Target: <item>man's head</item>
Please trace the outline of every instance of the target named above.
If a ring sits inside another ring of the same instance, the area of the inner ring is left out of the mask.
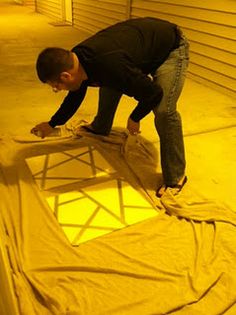
[[[62,90],[69,90],[73,91],[78,89],[84,79],[84,73],[82,68],[79,63],[77,56],[72,52],[68,50],[61,48],[54,47],[50,47],[45,49],[39,54],[36,65],[37,73],[39,78],[43,83],[47,83],[52,87],[55,92]]]

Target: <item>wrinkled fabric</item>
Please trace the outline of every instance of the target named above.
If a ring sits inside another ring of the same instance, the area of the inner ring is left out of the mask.
[[[140,137],[132,138],[121,132],[114,132],[109,138],[93,135],[84,135],[80,138],[55,139],[50,141],[29,142],[17,139],[2,138],[0,143],[1,179],[1,215],[8,235],[9,257],[15,291],[19,304],[21,315],[132,315],[136,314],[149,315],[169,314],[184,315],[213,315],[222,314],[231,315],[236,314],[236,213],[224,204],[220,204],[213,200],[209,201],[198,196],[186,186],[182,194],[174,197],[169,190],[159,201],[147,192],[155,189],[155,184],[145,180],[147,173],[155,177],[156,154],[151,144]],[[25,161],[25,158],[51,152],[75,148],[83,142],[93,144],[108,159],[111,164],[121,169],[136,187],[143,190],[154,205],[159,205],[159,214],[155,217],[87,242],[77,247],[72,247],[34,181]]]

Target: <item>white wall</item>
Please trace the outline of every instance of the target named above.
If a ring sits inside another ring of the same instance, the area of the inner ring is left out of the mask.
[[[132,0],[131,17],[153,16],[165,19],[173,22],[181,26],[190,41],[190,63],[188,76],[198,81],[211,86],[233,96],[236,96],[236,55],[236,0],[204,0],[146,0]]]
[[[91,33],[94,33],[101,29],[106,27],[115,23],[126,19],[127,9],[127,4],[126,0],[73,0],[73,24],[76,28],[87,31]]]
[[[54,20],[58,20],[60,21],[63,19],[62,0],[36,0],[36,11],[43,14],[53,18]]]

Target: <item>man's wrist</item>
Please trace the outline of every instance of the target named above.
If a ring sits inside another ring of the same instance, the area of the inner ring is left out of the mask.
[[[135,115],[131,114],[129,117],[131,120],[137,123],[141,120],[136,118],[138,117],[135,117]]]
[[[55,128],[56,124],[51,121],[48,122],[48,123],[50,127]]]

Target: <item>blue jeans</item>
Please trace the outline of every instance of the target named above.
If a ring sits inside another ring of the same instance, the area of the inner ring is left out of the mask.
[[[185,172],[185,168],[186,164],[181,118],[179,113],[176,109],[176,104],[182,90],[184,82],[189,59],[189,45],[187,40],[184,36],[180,30],[181,34],[180,44],[178,48],[171,52],[168,58],[156,71],[154,77],[154,81],[162,87],[163,91],[163,97],[159,105],[153,110],[155,117],[155,126],[159,136],[160,140],[161,164],[164,183],[171,186],[177,184]]]
[[[160,104],[153,110],[155,117],[155,126],[160,139],[161,163],[164,182],[167,185],[176,185],[180,179],[184,175],[185,169],[185,158],[183,137],[181,119],[180,115],[176,110],[176,104],[182,89],[188,64],[188,43],[185,37],[182,35],[179,47],[171,52],[167,60],[158,68],[153,76],[153,80],[162,87],[164,93]],[[99,101],[97,114],[92,124],[94,131],[99,134],[108,135],[110,132],[117,107],[119,103],[122,93],[110,88],[105,87],[101,87],[99,91]]]

